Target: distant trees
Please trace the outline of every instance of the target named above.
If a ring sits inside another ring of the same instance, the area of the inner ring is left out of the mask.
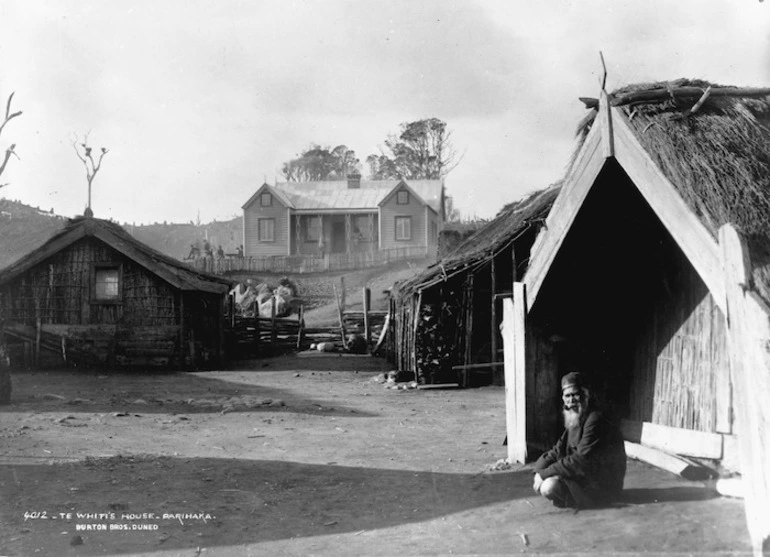
[[[400,124],[400,133],[388,136],[380,153],[369,155],[365,161],[369,171],[369,178],[374,180],[397,179],[440,179],[447,175],[459,162],[451,138],[452,134],[446,123],[437,118],[428,118]],[[333,148],[312,144],[309,148],[295,158],[283,164],[281,171],[286,180],[294,182],[336,180],[345,179],[348,174],[359,171],[360,162],[355,152],[343,144]]]
[[[22,111],[11,112],[11,106],[13,97],[16,92],[12,92],[9,96],[7,100],[5,113],[3,121],[0,125],[0,137],[6,125],[13,119],[21,115]],[[19,158],[15,151],[16,144],[11,144],[6,150],[2,162],[0,165],[0,176],[2,175],[6,168],[8,162],[12,155]],[[1,188],[7,185],[7,183],[2,183],[0,187]]]
[[[386,152],[369,155],[366,160],[372,179],[440,179],[447,175],[459,162],[451,140],[451,134],[446,123],[436,117],[401,124],[400,135],[391,135],[385,142]]]
[[[101,167],[102,159],[109,151],[105,148],[101,146],[99,156],[95,159],[93,155],[93,148],[88,143],[88,134],[85,134],[81,143],[76,137],[72,144],[77,156],[85,166],[88,189],[87,210],[91,212],[91,198],[92,184],[95,177]]]
[[[347,175],[356,172],[360,161],[353,150],[349,149],[346,145],[339,145],[333,148],[325,147],[313,143],[309,148],[295,158],[283,164],[282,169],[282,174],[287,181],[297,182],[336,180],[346,179]]]

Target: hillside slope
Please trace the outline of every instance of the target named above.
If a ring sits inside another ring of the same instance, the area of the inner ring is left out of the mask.
[[[238,245],[242,244],[242,219],[237,217],[230,220],[197,225],[190,223],[159,223],[143,225],[121,224],[125,229],[140,241],[165,254],[181,260],[189,254],[191,244],[202,245],[207,238],[214,250],[220,245],[226,253],[234,253]],[[37,248],[67,223],[68,218],[37,208],[26,205],[18,201],[1,198],[0,203],[0,268],[4,268],[22,256]]]

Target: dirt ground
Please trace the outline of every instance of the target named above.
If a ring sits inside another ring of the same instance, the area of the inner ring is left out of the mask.
[[[527,467],[491,472],[488,467],[504,457],[504,390],[498,386],[463,390],[395,390],[374,380],[388,365],[375,357],[323,355],[312,357],[291,356],[245,362],[238,369],[216,372],[160,374],[81,371],[15,372],[13,404],[0,408],[0,555],[131,555],[184,556],[536,554],[681,554],[685,555],[748,554],[750,549],[742,501],[718,497],[701,484],[689,482],[631,460],[623,502],[612,508],[574,512],[555,508],[531,492],[531,472]]]

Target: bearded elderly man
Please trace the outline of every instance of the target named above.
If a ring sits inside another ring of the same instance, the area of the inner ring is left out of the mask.
[[[594,409],[590,391],[583,375],[577,371],[564,376],[561,381],[565,431],[553,448],[542,455],[535,463],[534,489],[559,507],[588,508],[606,504],[622,492],[626,465],[626,457],[623,439],[618,429],[598,410]]]

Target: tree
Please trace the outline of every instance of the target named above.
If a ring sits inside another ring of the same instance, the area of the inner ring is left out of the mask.
[[[287,181],[297,182],[338,180],[345,179],[350,173],[357,172],[357,168],[360,162],[355,153],[345,145],[339,145],[333,148],[321,146],[317,144],[312,144],[306,150],[295,158],[283,164],[282,173]]]
[[[85,134],[82,143],[78,143],[77,137],[73,142],[73,147],[78,157],[85,167],[88,186],[87,212],[92,214],[91,205],[91,193],[93,180],[100,169],[103,157],[107,154],[108,150],[101,146],[100,151],[99,158],[95,160],[92,153],[93,149],[88,144],[88,134]]]
[[[385,142],[386,152],[370,155],[366,160],[369,166],[371,179],[441,179],[457,166],[459,161],[451,141],[452,132],[447,129],[447,124],[438,118],[429,118],[401,124],[401,133],[397,136],[391,135]]]
[[[7,101],[5,114],[3,122],[0,125],[0,135],[7,124],[13,119],[21,115],[22,111],[11,112],[11,106],[13,97],[16,92],[12,92],[9,96]],[[8,162],[12,155],[19,158],[15,151],[16,144],[11,144],[6,150],[1,164],[0,165],[0,176],[2,175],[6,168]],[[0,184],[0,189],[8,184],[7,183]]]

